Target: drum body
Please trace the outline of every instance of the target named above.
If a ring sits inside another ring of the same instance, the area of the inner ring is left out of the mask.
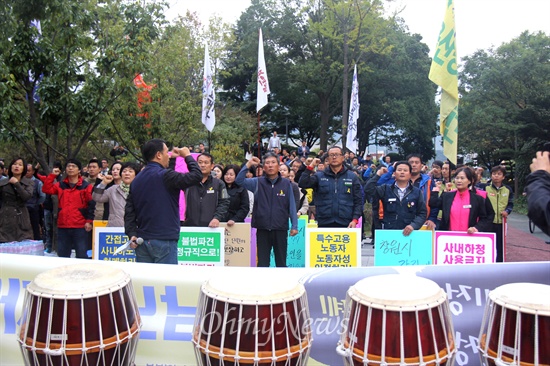
[[[309,321],[309,311],[305,290],[302,284],[263,277],[235,279],[233,275],[229,281],[225,278],[212,278],[202,285],[199,300],[193,334],[193,341],[198,364],[202,366],[257,365],[286,366],[299,366],[307,364],[312,339]]]
[[[343,357],[346,365],[362,366],[367,365],[453,365],[456,351],[454,343],[454,333],[446,293],[433,281],[415,276],[395,275],[383,275],[366,278],[351,286],[347,293],[345,311],[347,322],[344,326],[337,350]]]
[[[27,286],[22,317],[18,334],[24,360],[26,365],[133,365],[140,331],[142,325],[135,296],[129,275],[119,269],[109,266],[93,264],[79,264],[57,268],[41,273]]]
[[[546,366],[550,365],[550,286],[541,284],[527,283],[512,283],[498,287],[489,293],[479,337],[479,348],[482,361],[489,365],[515,365],[528,366],[533,365]]]

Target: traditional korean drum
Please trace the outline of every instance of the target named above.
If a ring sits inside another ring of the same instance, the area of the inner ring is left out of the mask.
[[[546,366],[550,365],[550,286],[541,284],[527,283],[513,283],[500,286],[489,293],[479,336],[479,348],[482,359],[487,365],[517,365],[526,366],[535,365]]]
[[[419,277],[393,274],[365,278],[349,288],[346,299],[345,312],[348,322],[344,324],[342,334],[336,351],[343,356],[345,364],[358,366],[371,365],[453,365],[456,351],[453,328],[446,293],[433,281]]]
[[[236,279],[235,276],[214,278],[209,280],[202,285],[197,310],[192,340],[194,344],[197,361],[200,366],[228,365],[249,365],[298,366],[307,365],[312,340],[306,292],[302,284],[271,277],[256,276]]]
[[[27,286],[23,307],[23,313],[18,331],[18,339],[26,365],[133,365],[140,331],[142,325],[135,296],[129,275],[122,270],[108,266],[89,263],[60,267],[41,273]]]

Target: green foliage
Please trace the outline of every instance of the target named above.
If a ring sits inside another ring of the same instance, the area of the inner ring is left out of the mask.
[[[437,110],[434,99],[436,87],[427,77],[431,61],[428,55],[428,47],[422,43],[420,36],[408,34],[402,25],[395,24],[387,30],[386,37],[392,49],[386,54],[369,54],[366,60],[365,66],[359,69],[360,101],[360,109],[358,125],[360,150],[366,149],[369,145],[384,146],[397,146],[400,154],[404,156],[414,152],[421,153],[425,160],[435,156],[433,138],[436,134]]]
[[[460,92],[462,96],[460,101],[459,134],[460,148],[466,153],[477,153],[479,163],[490,168],[503,160],[514,159],[516,166],[516,189],[521,189],[523,180],[529,171],[528,166],[535,153],[550,136],[550,50],[550,37],[542,32],[534,34],[524,32],[517,38],[500,46],[496,50],[480,51],[465,59],[464,71],[460,74]]]
[[[319,141],[325,150],[332,137],[342,133],[342,124],[346,124],[350,90],[349,84],[353,70],[352,63],[358,63],[360,86],[359,146],[362,150],[381,135],[378,145],[397,144],[403,153],[420,151],[428,158],[434,155],[432,138],[435,134],[437,113],[434,101],[435,87],[427,78],[430,62],[427,47],[420,43],[419,37],[406,34],[402,28],[381,16],[381,1],[306,1],[296,0],[290,1],[274,0],[265,2],[254,0],[238,21],[225,69],[220,75],[225,91],[224,97],[240,103],[242,109],[255,114],[256,79],[257,51],[258,28],[262,27],[264,38],[264,49],[271,89],[270,102],[262,112],[263,137],[268,137],[273,128],[283,132],[288,124],[290,141],[297,146],[304,138],[310,147]]]
[[[230,105],[227,105],[221,108],[216,108],[216,124],[215,128],[211,134],[211,143],[210,152],[213,156],[216,163],[227,164],[241,164],[245,161],[242,143],[246,141],[249,142],[254,141],[257,133],[257,122],[248,114]]]
[[[33,1],[34,12],[28,14],[22,2],[13,0],[3,10],[13,28],[3,30],[5,37],[0,40],[2,78],[0,80],[0,95],[5,102],[0,107],[0,112],[3,117],[0,124],[10,136],[23,145],[30,155],[45,167],[56,159],[78,156],[83,148],[90,143],[103,144],[104,136],[96,132],[105,124],[114,104],[135,92],[131,82],[136,74],[147,68],[149,57],[147,49],[160,32],[162,3],[140,5],[139,3],[120,1],[71,0]],[[41,34],[29,22],[33,19],[40,20]]]

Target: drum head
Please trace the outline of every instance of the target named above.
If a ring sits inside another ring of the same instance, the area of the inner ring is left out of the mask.
[[[550,316],[550,286],[548,285],[532,283],[512,283],[500,286],[489,293],[489,298],[497,304],[509,309],[515,310],[524,313],[537,314],[545,316]]]
[[[230,303],[256,305],[279,303],[291,301],[298,299],[305,293],[305,287],[300,283],[291,281],[287,279],[277,278],[272,276],[256,275],[252,276],[233,276],[215,277],[208,280],[202,285],[201,290],[206,296]]]
[[[39,297],[66,299],[77,299],[101,296],[118,290],[126,286],[130,281],[130,276],[125,272],[120,269],[110,266],[94,264],[79,264],[60,267],[56,268],[40,273],[26,288],[28,292]]]
[[[433,281],[425,278],[408,275],[391,274],[389,275],[372,276],[359,281],[348,290],[348,295],[354,300],[362,304],[373,308],[384,309],[399,311],[410,311],[434,308],[446,301],[446,293]]]

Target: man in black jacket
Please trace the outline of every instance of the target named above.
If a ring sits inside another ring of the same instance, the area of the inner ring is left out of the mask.
[[[229,208],[230,199],[224,182],[212,176],[212,170],[214,166],[213,158],[209,153],[204,153],[198,156],[197,160],[202,176],[201,182],[197,185],[191,186],[185,190],[186,208],[185,226],[206,227],[214,228],[219,227],[219,223],[225,219]]]
[[[532,173],[527,178],[527,184],[526,188],[528,208],[528,216],[538,227],[548,235],[550,235],[550,152],[546,151],[539,151],[533,159],[530,168]],[[546,243],[550,244],[548,241]]]

